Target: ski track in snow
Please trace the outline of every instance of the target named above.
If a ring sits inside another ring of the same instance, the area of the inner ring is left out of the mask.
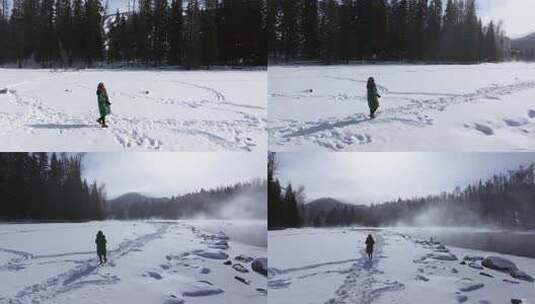
[[[396,281],[384,281],[377,278],[377,275],[383,273],[378,268],[380,261],[386,257],[383,254],[383,248],[385,245],[385,240],[380,234],[376,234],[376,244],[374,248],[374,258],[370,261],[364,249],[360,250],[361,257],[357,259],[351,259],[336,261],[331,261],[292,268],[285,269],[269,268],[269,278],[268,285],[270,289],[275,289],[288,288],[295,279],[305,279],[314,276],[332,273],[345,274],[346,276],[342,284],[336,290],[333,297],[326,301],[325,304],[370,304],[375,299],[385,292],[395,292],[404,289],[404,285]],[[326,266],[342,265],[352,263],[350,267],[346,270],[324,270],[317,272],[312,272],[302,275],[298,275],[292,278],[291,274]]]
[[[87,276],[94,273],[100,267],[93,257],[84,261],[79,262],[79,265],[65,272],[47,279],[44,282],[27,287],[17,293],[14,298],[6,300],[6,303],[13,304],[40,303],[51,299],[60,294],[68,292],[88,284],[93,285],[102,285],[113,284],[119,281],[118,277],[114,275],[104,274],[99,274],[100,280],[82,280]],[[114,267],[114,262],[127,254],[137,251],[149,242],[162,236],[168,228],[168,225],[163,225],[155,232],[143,235],[135,239],[123,241],[115,250],[109,251],[108,256],[108,262],[109,266]],[[2,251],[17,254],[27,259],[35,259],[49,257],[54,257],[81,254],[86,254],[83,252],[69,253],[65,254],[53,255],[34,256],[28,253],[20,252],[4,249],[0,249]]]
[[[400,99],[409,101],[406,105],[384,109],[379,109],[378,117],[371,121],[367,113],[358,113],[344,117],[333,117],[309,121],[301,121],[289,119],[281,120],[269,120],[269,134],[270,142],[275,145],[285,146],[293,142],[299,144],[310,142],[318,146],[334,151],[341,150],[353,145],[365,145],[373,142],[373,137],[371,133],[366,131],[368,125],[386,124],[395,122],[399,122],[414,127],[425,127],[434,125],[434,120],[430,115],[434,112],[443,112],[451,105],[479,102],[484,99],[491,100],[500,100],[500,96],[504,96],[531,89],[535,89],[535,80],[507,85],[495,85],[478,89],[473,92],[465,94],[434,93],[424,92],[399,92],[391,91],[387,88],[378,85],[378,89],[383,96],[407,96]],[[367,100],[365,96],[348,96],[344,94],[334,95],[314,95],[310,92],[302,92],[302,94],[292,95],[273,93],[270,98],[278,98],[283,97],[298,100],[304,98],[314,98],[332,100],[346,100],[350,99]],[[524,120],[503,120],[507,126],[519,127],[530,123],[529,119],[535,118],[535,109],[527,112]],[[493,127],[481,124],[465,125],[466,128],[472,128],[486,135],[494,135]],[[367,81],[344,77],[322,76],[329,79],[365,83]],[[417,99],[410,96],[429,96],[434,97],[429,99]]]
[[[267,119],[258,116],[254,111],[265,111],[265,107],[237,103],[227,100],[224,94],[213,88],[183,81],[158,79],[158,81],[165,81],[193,87],[207,92],[213,96],[213,100],[183,101],[172,98],[158,98],[139,93],[129,93],[122,91],[113,91],[112,96],[116,94],[125,96],[132,100],[144,100],[148,105],[155,104],[169,104],[187,108],[204,109],[219,112],[224,116],[228,113],[242,118],[230,120],[211,120],[191,118],[187,120],[171,119],[144,119],[131,118],[112,112],[108,130],[102,130],[95,121],[96,115],[95,110],[82,115],[73,115],[55,109],[46,104],[37,96],[24,94],[12,89],[37,83],[41,86],[43,81],[56,81],[61,78],[72,77],[71,73],[54,77],[44,77],[12,84],[5,85],[10,89],[8,93],[8,102],[23,108],[23,114],[0,112],[0,122],[4,122],[3,135],[16,130],[24,130],[29,134],[35,134],[35,130],[58,130],[58,136],[69,136],[71,130],[85,130],[93,132],[105,132],[110,134],[121,149],[161,150],[165,145],[165,140],[154,134],[163,133],[172,138],[182,134],[203,138],[219,149],[238,151],[252,151],[258,144],[249,134],[266,132]],[[74,84],[79,88],[93,90],[86,85]],[[250,110],[246,112],[238,109]],[[190,147],[194,150],[198,147]]]
[[[405,285],[396,281],[381,281],[377,279],[376,275],[381,272],[378,268],[379,261],[385,257],[382,256],[385,239],[378,233],[376,236],[377,241],[374,250],[374,258],[370,262],[364,249],[361,250],[362,257],[355,262],[350,269],[348,274],[343,283],[335,293],[335,297],[328,300],[325,304],[350,304],[354,303],[365,304],[371,304],[375,298],[386,292],[395,292],[403,289]]]

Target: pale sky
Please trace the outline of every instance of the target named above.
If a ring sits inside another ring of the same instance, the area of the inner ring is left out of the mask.
[[[521,165],[528,165],[535,162],[535,153],[278,153],[279,168],[277,174],[284,186],[290,181],[294,187],[300,185],[305,186],[305,193],[308,201],[324,197],[331,197],[339,199],[348,203],[361,204],[379,203],[392,200],[432,194],[439,194],[443,191],[453,190],[457,186],[464,186],[490,177],[494,174],[517,168]]]
[[[202,188],[207,189],[223,185],[232,185],[239,182],[246,182],[256,178],[266,178],[266,155],[262,153],[226,153],[222,152],[214,153],[141,153],[131,152],[127,153],[86,153],[84,160],[84,176],[91,181],[96,180],[101,183],[105,183],[109,199],[128,192],[137,192],[154,196],[168,196],[187,193]]]
[[[491,19],[497,21],[503,21],[504,28],[508,36],[512,38],[518,38],[526,35],[535,32],[535,19],[534,15],[535,9],[535,0],[477,0],[478,11],[480,15],[485,23],[489,22]]]

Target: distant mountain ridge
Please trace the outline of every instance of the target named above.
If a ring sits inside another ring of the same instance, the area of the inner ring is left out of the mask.
[[[137,203],[141,203],[159,201],[163,201],[170,200],[167,198],[158,198],[146,195],[136,192],[130,192],[121,195],[115,198],[108,201],[110,204],[115,205],[133,204]]]
[[[513,39],[512,42],[512,48],[519,50],[523,50],[535,48],[535,32],[532,33],[528,35],[517,39]]]
[[[107,205],[109,218],[120,219],[134,219],[157,218],[175,219],[200,217],[204,218],[231,219],[265,219],[267,212],[266,181],[258,179],[251,182],[237,184],[230,186],[223,186],[211,189],[202,189],[189,193],[167,197],[156,197],[136,192],[126,193],[108,201]]]
[[[345,203],[339,200],[329,197],[325,197],[327,198],[322,198],[314,200],[304,205],[304,209],[307,219],[313,219],[319,217],[324,217],[328,215],[332,211],[338,209],[348,208],[349,210],[353,210],[365,208],[367,206],[361,205],[356,205]]]

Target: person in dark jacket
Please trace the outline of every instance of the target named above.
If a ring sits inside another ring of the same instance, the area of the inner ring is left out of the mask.
[[[111,103],[109,102],[109,98],[105,87],[103,83],[102,82],[98,84],[98,85],[96,93],[97,95],[98,105],[100,117],[97,121],[101,126],[102,128],[106,128],[108,127],[105,121],[105,117],[111,113],[111,107],[110,109]]]
[[[108,262],[107,261],[107,255],[106,257],[107,252],[106,247],[106,242],[107,244],[106,238],[102,231],[98,231],[95,242],[97,246],[97,254],[99,258],[100,262],[100,264]]]
[[[369,234],[365,242],[366,246],[366,253],[367,253],[370,260],[373,258],[373,249],[375,242],[371,234]]]
[[[376,85],[373,77],[368,78],[367,87],[367,95],[368,103],[370,110],[370,119],[374,119],[375,117],[375,113],[379,107],[379,103],[378,98],[382,97],[378,94],[378,93]]]

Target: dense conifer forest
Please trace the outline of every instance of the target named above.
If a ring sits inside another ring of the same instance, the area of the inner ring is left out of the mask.
[[[506,46],[502,45],[506,40],[499,24],[492,22],[484,24],[478,16],[476,0],[398,0],[296,0],[292,1],[278,0],[270,0],[267,15],[269,55],[271,61],[280,62],[302,60],[320,60],[326,63],[347,62],[353,60],[391,60],[476,62],[489,61],[494,62],[502,60],[506,54],[502,51]]]
[[[11,0],[0,0],[0,64],[17,63],[19,67],[36,64],[43,67],[82,67],[116,63],[122,66],[157,66],[168,65],[189,68],[204,68],[216,65],[241,66],[265,65],[267,55],[265,19],[266,3],[261,0],[138,0],[136,7],[128,11],[107,12],[101,0]]]

